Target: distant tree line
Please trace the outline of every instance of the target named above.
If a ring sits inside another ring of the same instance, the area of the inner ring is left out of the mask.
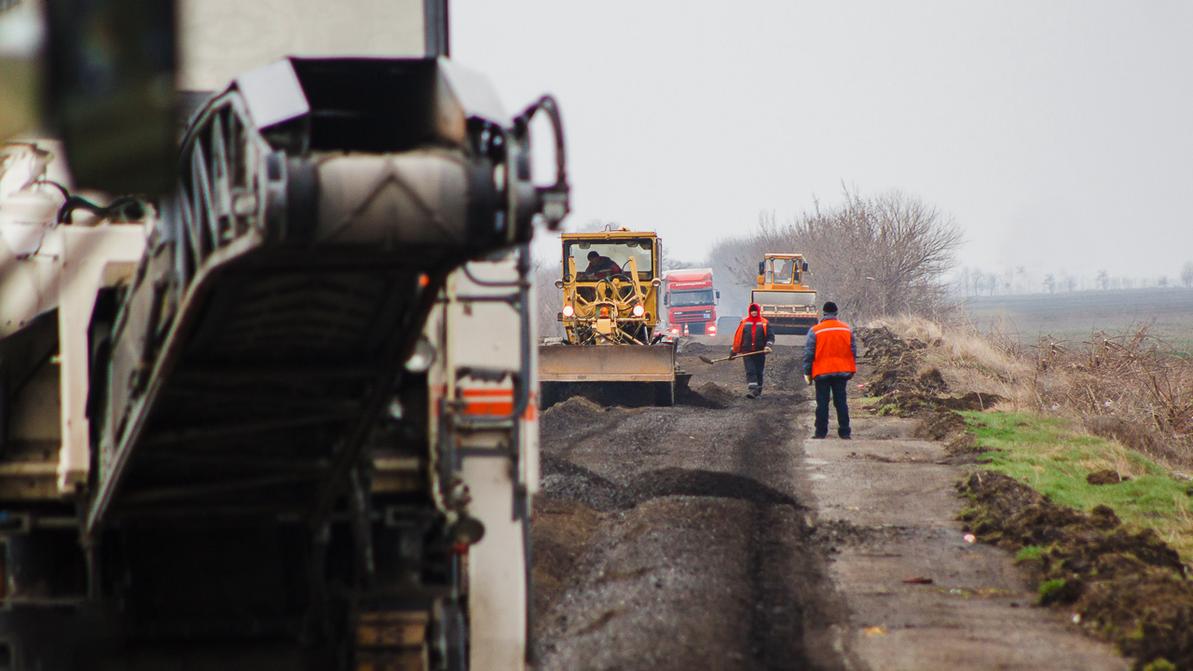
[[[722,292],[724,311],[729,314],[731,302],[741,302],[742,312],[756,279],[757,267],[765,252],[803,252],[810,265],[809,284],[818,291],[818,303],[833,299],[852,319],[899,313],[931,314],[947,305],[948,287],[942,278],[955,264],[954,255],[963,240],[959,229],[951,218],[917,197],[896,190],[869,197],[846,191],[842,204],[823,209],[818,202],[813,209],[781,224],[773,213],[761,213],[756,229],[751,233],[719,241],[711,251],[709,261]]]
[[[1055,293],[1092,290],[1115,290],[1145,288],[1163,288],[1181,286],[1193,289],[1193,261],[1185,263],[1177,279],[1164,274],[1154,277],[1137,277],[1113,275],[1106,269],[1100,269],[1092,276],[1078,276],[1062,272],[1049,272],[1042,276],[1029,274],[1023,266],[1009,268],[1000,273],[969,267],[959,269],[953,276],[951,287],[954,294],[962,296],[980,296],[1039,293]]]

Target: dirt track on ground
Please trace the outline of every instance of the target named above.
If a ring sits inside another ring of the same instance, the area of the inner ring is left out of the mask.
[[[961,504],[950,489],[965,467],[950,464],[942,445],[907,439],[915,427],[907,420],[858,417],[854,441],[809,441],[811,408],[798,365],[801,348],[781,344],[767,363],[767,393],[757,402],[744,398],[744,378],[739,361],[708,367],[695,356],[725,349],[691,342],[681,352],[682,365],[693,373],[691,392],[674,408],[608,408],[578,397],[549,408],[542,415],[542,493],[536,500],[534,527],[535,633],[538,669],[776,669],[953,668],[971,661],[975,668],[1123,668],[1122,661],[1060,621],[1055,613],[1035,607],[1008,555],[993,548],[965,544],[955,516]]]

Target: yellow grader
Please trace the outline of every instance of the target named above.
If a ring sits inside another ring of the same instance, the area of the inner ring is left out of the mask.
[[[655,333],[658,324],[661,287],[661,241],[654,232],[637,232],[622,229],[591,233],[562,234],[562,277],[555,286],[562,290],[562,306],[558,316],[566,336],[559,342],[545,342],[540,348],[539,375],[543,406],[547,406],[574,390],[579,391],[595,386],[625,398],[649,389],[651,401],[659,405],[674,405],[677,381],[682,384],[687,378],[676,370],[675,342]]]
[[[776,334],[804,335],[818,320],[816,291],[805,282],[809,273],[808,264],[801,253],[765,253],[763,261],[759,262],[756,284],[751,296],[751,301],[760,305],[763,317],[767,319]]]

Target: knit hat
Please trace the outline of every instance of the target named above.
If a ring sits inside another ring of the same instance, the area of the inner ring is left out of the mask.
[[[822,312],[826,315],[835,315],[838,311],[838,307],[836,303],[832,301],[829,301],[824,304]]]

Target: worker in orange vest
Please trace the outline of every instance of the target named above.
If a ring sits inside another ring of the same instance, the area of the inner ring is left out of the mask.
[[[747,397],[753,399],[759,398],[762,393],[765,358],[775,340],[775,336],[769,327],[768,321],[761,316],[760,304],[753,303],[748,306],[748,316],[741,321],[736,331],[732,345],[731,358],[742,356],[745,368],[747,383]]]
[[[856,373],[856,343],[849,325],[837,319],[838,307],[833,301],[824,303],[821,321],[810,329],[806,337],[804,360],[805,381],[815,384],[816,397],[815,430],[813,438],[822,439],[828,435],[828,406],[830,394],[837,413],[839,438],[851,439],[851,430],[846,395],[847,381]]]

